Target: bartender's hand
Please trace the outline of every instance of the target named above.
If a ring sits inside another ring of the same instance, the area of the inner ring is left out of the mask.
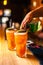
[[[41,6],[29,12],[24,18],[21,24],[20,29],[24,28],[24,27],[28,21],[29,23],[33,17],[40,17],[41,16],[42,18],[43,15],[42,11],[43,13],[43,6]]]
[[[24,28],[27,22],[30,22],[32,18],[32,15],[30,11],[28,14],[27,13],[23,20],[21,24],[20,29]]]

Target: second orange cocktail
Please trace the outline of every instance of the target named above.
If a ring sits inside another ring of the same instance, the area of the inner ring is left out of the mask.
[[[6,35],[8,43],[8,47],[10,50],[14,50],[15,46],[14,34],[15,31],[16,33],[16,28],[15,30],[11,28],[7,28],[9,29],[6,29]]]

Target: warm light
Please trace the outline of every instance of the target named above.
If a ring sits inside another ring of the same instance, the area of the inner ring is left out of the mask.
[[[17,23],[19,22],[15,23],[15,27],[18,28],[19,28],[19,23]]]
[[[0,16],[4,15],[3,14],[3,11],[1,9],[0,11]]]
[[[9,9],[5,9],[4,12],[4,16],[11,16],[11,10]]]
[[[9,19],[8,17],[2,17],[2,23],[6,23]]]
[[[35,7],[36,7],[37,4],[35,0],[33,3],[34,8]]]
[[[43,17],[39,17],[40,20],[43,20]]]
[[[33,18],[33,20],[36,20],[38,18]]]
[[[7,0],[4,0],[3,3],[3,5],[7,5]]]

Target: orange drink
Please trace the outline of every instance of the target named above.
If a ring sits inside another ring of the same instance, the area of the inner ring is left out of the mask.
[[[16,30],[9,28],[6,30],[6,35],[8,43],[8,47],[11,51],[12,50],[15,48],[15,42],[14,37],[14,33]]]
[[[16,50],[18,56],[23,57],[25,56],[26,48],[27,36],[27,32],[22,32],[24,31],[20,32],[16,32],[14,33],[15,37]]]

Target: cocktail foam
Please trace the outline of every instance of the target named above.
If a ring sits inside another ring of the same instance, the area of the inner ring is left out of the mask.
[[[8,30],[7,28],[6,32],[12,33],[14,31],[12,30]]]
[[[28,33],[26,32],[21,32],[23,33],[19,32],[15,32],[14,35],[24,35]]]

